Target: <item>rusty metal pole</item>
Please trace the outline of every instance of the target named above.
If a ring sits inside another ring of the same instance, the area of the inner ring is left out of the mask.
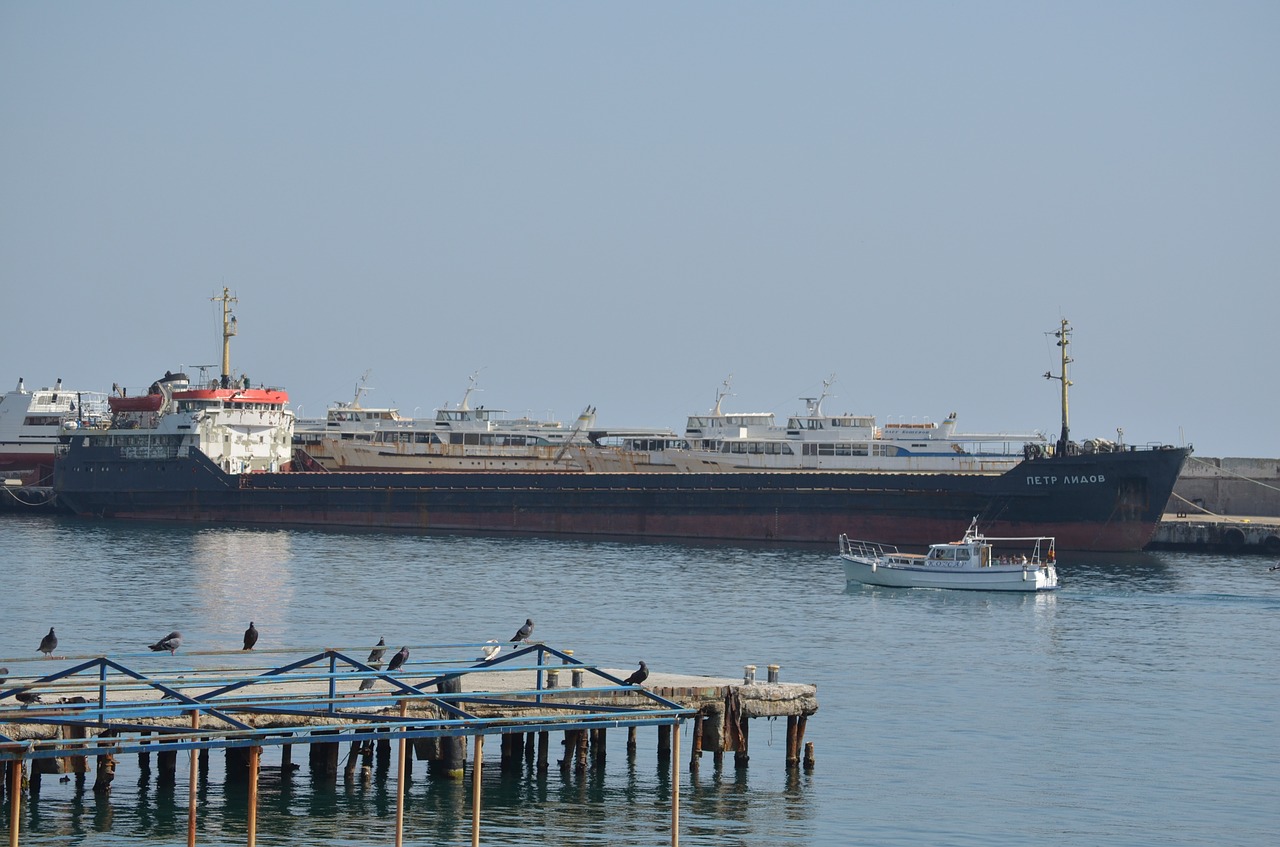
[[[188,847],[195,847],[196,841],[197,817],[196,817],[198,778],[198,769],[199,751],[193,747],[189,752],[190,757],[189,774],[189,805],[188,834],[187,841]],[[192,710],[191,715],[191,725],[193,730],[199,729],[200,720],[199,712]]]
[[[472,836],[471,841],[472,847],[479,847],[480,841],[481,780],[482,776],[482,758],[484,735],[476,735],[474,746],[473,779],[472,806]]]
[[[262,747],[252,745],[249,749],[249,769],[247,839],[247,847],[255,847],[256,841],[257,808],[260,762]]]
[[[9,836],[9,847],[18,847],[19,841],[19,830],[21,806],[21,793],[22,759],[14,759],[10,764],[9,788],[11,797],[11,802]]]
[[[671,775],[672,789],[672,807],[671,840],[672,847],[679,847],[679,812],[680,790],[680,773],[679,769],[680,755],[680,723],[678,721],[672,725],[672,771]]]
[[[395,847],[402,847],[403,843],[404,799],[405,763],[407,740],[402,737],[399,742],[397,770],[397,795],[396,804]],[[400,717],[404,718],[407,714],[408,700],[400,700]]]

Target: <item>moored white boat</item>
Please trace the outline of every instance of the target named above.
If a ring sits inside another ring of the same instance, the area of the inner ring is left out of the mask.
[[[931,545],[925,554],[902,553],[895,546],[840,537],[840,553],[847,581],[876,586],[1031,592],[1053,590],[1058,587],[1053,536],[1015,537],[988,537],[978,532],[976,518],[959,541]]]
[[[35,484],[48,484],[60,438],[64,430],[98,426],[106,416],[106,394],[102,392],[86,392],[64,388],[60,378],[52,388],[27,389],[24,381],[20,378],[16,388],[0,396],[0,474],[25,479]]]

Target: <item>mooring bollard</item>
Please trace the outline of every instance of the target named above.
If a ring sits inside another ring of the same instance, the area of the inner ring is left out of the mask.
[[[755,682],[755,673],[758,666],[752,665],[746,665],[744,668],[744,673],[743,684],[751,684]]]
[[[767,666],[767,677],[769,683],[778,683],[780,680],[780,665],[776,664],[771,664]]]
[[[555,669],[551,669],[546,672],[546,686],[548,689],[553,688],[557,688],[558,686],[559,671]]]

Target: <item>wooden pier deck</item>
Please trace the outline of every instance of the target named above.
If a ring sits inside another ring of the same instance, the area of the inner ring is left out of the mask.
[[[767,680],[754,681],[754,666],[746,666],[743,680],[653,672],[642,686],[625,684],[626,671],[594,666],[545,644],[509,645],[490,661],[474,658],[486,645],[410,645],[410,660],[394,672],[355,659],[370,647],[348,649],[235,651],[60,658],[52,673],[38,673],[52,664],[46,659],[0,660],[11,668],[0,688],[0,757],[11,807],[10,846],[16,847],[23,782],[47,773],[74,773],[81,781],[95,762],[95,791],[109,792],[118,755],[158,756],[161,772],[173,776],[179,751],[191,754],[191,822],[188,843],[193,845],[197,758],[213,748],[227,750],[227,779],[244,778],[254,798],[263,747],[281,747],[284,773],[294,744],[309,744],[313,777],[337,779],[339,744],[350,744],[349,766],[372,753],[373,746],[399,742],[397,803],[401,805],[408,746],[430,763],[430,773],[447,778],[464,779],[468,744],[473,752],[473,843],[478,843],[484,738],[502,736],[502,762],[523,756],[543,770],[549,767],[549,733],[564,732],[563,770],[585,771],[589,745],[602,758],[606,730],[626,727],[630,754],[639,727],[658,727],[657,757],[672,767],[672,844],[678,844],[680,729],[685,720],[693,724],[689,768],[696,769],[704,749],[718,759],[733,751],[737,767],[747,766],[750,720],[760,717],[787,717],[786,768],[799,767],[803,744],[805,767],[813,767],[812,746],[803,743],[806,719],[817,711],[816,686],[778,681],[777,666],[770,666]],[[248,844],[253,847],[255,810],[251,802]]]

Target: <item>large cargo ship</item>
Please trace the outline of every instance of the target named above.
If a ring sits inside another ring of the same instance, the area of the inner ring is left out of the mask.
[[[85,516],[223,523],[383,528],[511,534],[833,545],[841,533],[904,545],[927,544],[960,531],[975,518],[985,533],[1005,536],[1054,535],[1061,550],[1140,550],[1150,539],[1190,449],[1169,447],[1140,449],[1100,443],[1087,451],[1069,440],[1065,411],[1062,436],[1054,449],[1036,448],[1007,470],[970,472],[821,470],[654,473],[569,471],[397,472],[331,472],[299,469],[288,454],[293,421],[284,391],[229,387],[227,294],[224,290],[224,373],[219,385],[171,388],[158,381],[154,418],[107,429],[70,431],[55,470],[55,492],[64,507]],[[1058,335],[1063,349],[1063,388],[1065,400],[1067,324]]]

